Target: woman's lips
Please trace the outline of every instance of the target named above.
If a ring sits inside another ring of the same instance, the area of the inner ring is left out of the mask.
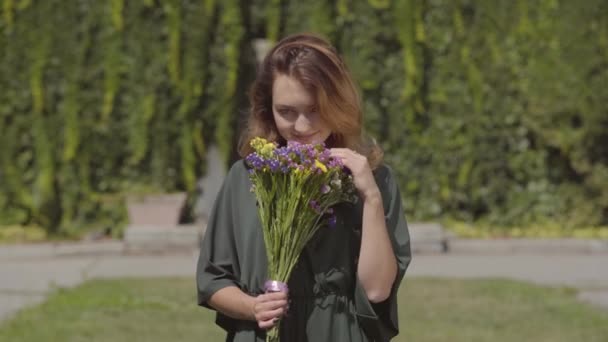
[[[292,136],[293,140],[294,140],[300,143],[309,143],[313,142],[314,137],[317,135],[317,132],[314,133],[306,135],[294,135]]]

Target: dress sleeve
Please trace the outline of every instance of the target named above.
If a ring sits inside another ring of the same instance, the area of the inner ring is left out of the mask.
[[[238,255],[235,246],[233,207],[234,199],[236,193],[233,189],[236,181],[235,166],[233,166],[227,176],[217,196],[210,214],[203,240],[202,240],[196,273],[198,305],[213,309],[208,303],[211,296],[220,289],[230,286],[235,286],[243,289],[242,285],[239,281]],[[230,330],[234,320],[218,312],[216,323],[226,330]]]
[[[411,260],[410,239],[399,190],[390,168],[382,165],[375,173],[375,177],[382,195],[385,214],[386,225],[398,265],[398,273],[389,296],[386,300],[380,303],[371,303],[368,298],[357,276],[354,300],[359,322],[368,337],[374,341],[388,341],[399,333],[398,325],[397,294],[402,279]]]

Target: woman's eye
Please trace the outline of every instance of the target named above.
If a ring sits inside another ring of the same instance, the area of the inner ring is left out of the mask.
[[[294,114],[295,112],[294,110],[288,109],[282,109],[278,111],[281,116],[290,116]]]

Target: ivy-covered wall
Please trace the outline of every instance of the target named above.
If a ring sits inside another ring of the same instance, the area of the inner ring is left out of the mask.
[[[266,38],[275,41],[292,32],[313,31],[329,37],[344,55],[362,90],[368,131],[386,148],[387,160],[398,173],[409,219],[431,219],[447,214],[462,220],[484,220],[494,225],[522,225],[549,221],[569,227],[607,225],[608,217],[608,2],[601,0],[574,1],[558,0],[515,1],[431,0],[220,0],[0,0],[0,225],[22,224],[43,226],[52,232],[68,234],[85,227],[111,227],[124,220],[124,191],[193,190],[196,179],[204,173],[205,149],[211,143],[217,143],[229,162],[235,159],[234,146],[246,102],[245,93],[254,75],[253,39]]]

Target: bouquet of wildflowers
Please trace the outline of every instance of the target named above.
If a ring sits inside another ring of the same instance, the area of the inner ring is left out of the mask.
[[[320,227],[336,225],[336,217],[332,206],[345,201],[355,202],[355,188],[350,174],[346,172],[340,160],[330,157],[330,151],[322,144],[300,144],[296,142],[290,142],[285,146],[281,147],[262,138],[256,138],[251,141],[251,145],[255,151],[247,156],[245,161],[249,168],[252,190],[256,195],[267,255],[269,280],[265,285],[265,291],[288,291],[286,284],[303,248]],[[267,332],[267,341],[279,341],[278,325]]]

